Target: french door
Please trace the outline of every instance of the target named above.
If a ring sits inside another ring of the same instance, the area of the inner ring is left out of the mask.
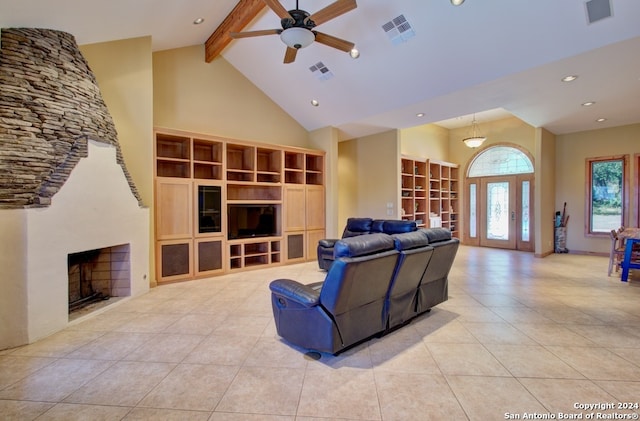
[[[533,174],[522,174],[518,175],[469,178],[466,184],[468,227],[465,233],[465,240],[468,244],[491,247],[527,251],[534,251],[532,211],[533,207]]]

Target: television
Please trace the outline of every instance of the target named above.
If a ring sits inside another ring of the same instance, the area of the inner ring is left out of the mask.
[[[228,204],[227,207],[228,224],[227,222],[228,234],[228,239],[238,239],[258,237],[279,236],[279,222],[280,205],[270,204]]]

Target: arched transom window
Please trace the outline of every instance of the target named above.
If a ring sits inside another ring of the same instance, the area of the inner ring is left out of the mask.
[[[487,149],[476,156],[469,167],[468,173],[468,177],[477,177],[529,173],[533,173],[534,169],[533,165],[529,157],[523,152],[516,148],[507,146],[496,146]]]

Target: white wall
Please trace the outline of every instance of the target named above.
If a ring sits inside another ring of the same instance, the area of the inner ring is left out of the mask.
[[[130,243],[131,269],[131,295],[136,296],[149,290],[149,210],[139,206],[116,159],[115,147],[104,143],[89,141],[89,156],[79,161],[65,184],[53,198],[51,206],[10,212],[2,221],[11,219],[15,222],[23,221],[22,227],[8,228],[6,223],[0,223],[4,235],[0,250],[5,251],[16,245],[24,247],[19,251],[24,257],[13,262],[6,262],[3,272],[17,278],[8,279],[3,275],[0,285],[10,284],[16,295],[2,294],[0,300],[0,308],[13,308],[17,297],[26,297],[26,306],[23,300],[18,307],[26,310],[26,315],[13,319],[8,332],[4,331],[0,341],[0,349],[35,341],[66,327],[68,323],[68,279],[67,254],[72,253]]]

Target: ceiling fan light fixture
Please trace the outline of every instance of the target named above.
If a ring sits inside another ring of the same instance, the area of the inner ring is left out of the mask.
[[[298,49],[304,48],[310,45],[315,40],[315,36],[310,30],[298,27],[292,27],[282,31],[280,35],[281,40],[285,43],[288,47]]]
[[[451,0],[451,4],[455,6],[458,6],[462,4],[466,0]]]

